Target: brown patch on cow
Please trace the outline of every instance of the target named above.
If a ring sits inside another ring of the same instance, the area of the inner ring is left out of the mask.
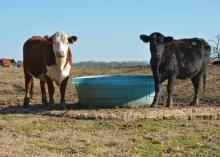
[[[23,48],[24,55],[23,53],[24,69],[25,71],[30,73],[34,76],[36,77],[42,74],[42,73],[46,73],[46,65],[49,65],[56,64],[55,59],[54,53],[53,52],[52,43],[50,42],[49,41],[47,37],[33,36],[33,37],[26,41]]]

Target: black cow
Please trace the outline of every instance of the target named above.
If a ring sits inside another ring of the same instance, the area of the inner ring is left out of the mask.
[[[160,89],[160,83],[168,79],[168,83],[167,88],[168,96],[166,104],[166,107],[171,107],[173,102],[173,89],[174,83],[176,79],[184,79],[191,78],[194,88],[195,95],[190,105],[198,105],[199,101],[198,94],[199,96],[200,83],[203,78],[203,88],[205,91],[206,75],[206,69],[211,49],[210,45],[204,40],[199,38],[182,39],[178,40],[174,40],[173,37],[167,36],[166,38],[162,33],[154,32],[150,36],[144,35],[140,35],[140,39],[145,43],[150,42],[151,61],[150,59],[151,68],[154,77],[155,87],[155,94],[154,99],[150,107],[154,107],[157,106]]]

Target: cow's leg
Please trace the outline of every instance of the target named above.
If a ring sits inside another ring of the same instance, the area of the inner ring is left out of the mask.
[[[24,72],[25,74],[24,73],[25,77],[25,95],[23,105],[24,108],[27,108],[29,105],[30,101],[31,89],[32,85],[33,77],[26,72]]]
[[[67,84],[69,77],[68,77],[62,81],[60,88],[60,96],[61,94],[60,104],[65,108],[66,107],[65,104],[66,106],[65,101],[65,93]]]
[[[49,102],[48,106],[51,107],[53,107],[54,103],[54,97],[53,99],[55,89],[54,88],[53,81],[48,77],[46,77],[46,81],[48,88],[49,98]]]
[[[200,83],[202,79],[204,74],[202,73],[199,74],[192,78],[191,79],[192,82],[194,87],[194,97],[191,103],[189,104],[194,106],[199,104],[199,96],[198,98],[200,89],[201,86],[201,83]]]
[[[46,81],[42,80],[40,80],[40,84],[42,96],[42,102],[44,106],[47,106],[48,105],[46,93],[46,89],[47,85],[46,86]]]
[[[151,105],[151,107],[156,107],[158,103],[160,96],[160,89],[161,83],[162,83],[167,79],[167,75],[166,74],[162,74],[158,75],[160,74],[155,74],[154,72],[154,76],[155,88],[155,94],[153,102]],[[159,75],[159,77],[157,76]]]
[[[168,79],[167,90],[168,96],[166,104],[166,107],[172,107],[173,103],[173,89],[176,78],[176,76],[174,75],[170,76]]]
[[[30,97],[32,100],[33,96],[33,92],[34,80],[32,79],[30,92]]]
[[[155,82],[155,95],[152,103],[150,107],[156,107],[158,103],[160,91],[160,83],[156,81]]]

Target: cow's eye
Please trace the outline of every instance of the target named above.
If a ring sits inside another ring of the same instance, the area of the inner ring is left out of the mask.
[[[163,39],[159,38],[155,41],[157,41],[157,44],[163,44]]]
[[[160,44],[163,44],[163,40],[160,40],[156,43]]]

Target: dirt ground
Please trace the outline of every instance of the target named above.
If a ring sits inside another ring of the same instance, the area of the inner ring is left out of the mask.
[[[77,94],[75,88],[72,84],[70,78],[68,85],[66,95],[67,106],[67,110],[59,110],[59,104],[56,104],[54,110],[50,111],[44,110],[41,106],[41,96],[39,84],[39,80],[35,79],[34,82],[34,95],[31,101],[31,107],[28,109],[22,109],[22,106],[24,94],[24,83],[23,70],[20,68],[0,68],[0,113],[19,113],[28,112],[32,113],[59,116],[65,116],[84,119],[88,118],[92,119],[113,118],[133,118],[138,117],[158,118],[177,115],[183,117],[199,116],[212,117],[218,117],[220,113],[220,66],[216,66],[210,65],[207,70],[207,77],[206,92],[204,96],[201,96],[200,103],[198,107],[190,107],[189,104],[192,99],[193,93],[193,89],[192,84],[190,80],[177,80],[174,89],[174,107],[170,109],[164,107],[166,100],[167,93],[166,92],[166,87],[163,91],[159,105],[159,107],[152,109],[148,107],[126,108],[101,109],[87,108],[82,107],[78,102]],[[150,68],[143,67],[125,68],[103,68],[73,67],[71,73],[71,78],[74,77],[87,75],[110,74],[130,73],[135,74],[144,74],[151,73]],[[56,86],[55,97],[55,102],[59,103],[59,90]],[[166,81],[164,84],[166,85]]]
[[[192,98],[193,92],[192,86],[190,81],[177,81],[174,92],[174,108],[168,108],[164,107],[166,95],[166,90],[164,90],[159,106],[156,108],[151,108],[147,106],[114,108],[86,108],[81,106],[78,102],[77,94],[70,78],[66,93],[67,109],[60,109],[57,103],[54,109],[50,111],[42,107],[39,80],[34,80],[34,95],[29,109],[22,109],[24,94],[24,79],[22,69],[16,68],[0,68],[0,156],[7,157],[20,157],[39,156],[56,157],[65,156],[69,157],[76,156],[119,156],[117,157],[138,156],[164,156],[168,157],[173,156],[219,156],[220,152],[220,87],[220,67],[214,66],[209,66],[207,82],[206,95],[202,97],[200,105],[196,107],[189,106],[189,103]],[[78,76],[104,74],[132,73],[143,74],[151,73],[150,68],[79,68],[73,67],[71,74],[71,78]],[[56,86],[55,102],[59,103],[59,88]]]

